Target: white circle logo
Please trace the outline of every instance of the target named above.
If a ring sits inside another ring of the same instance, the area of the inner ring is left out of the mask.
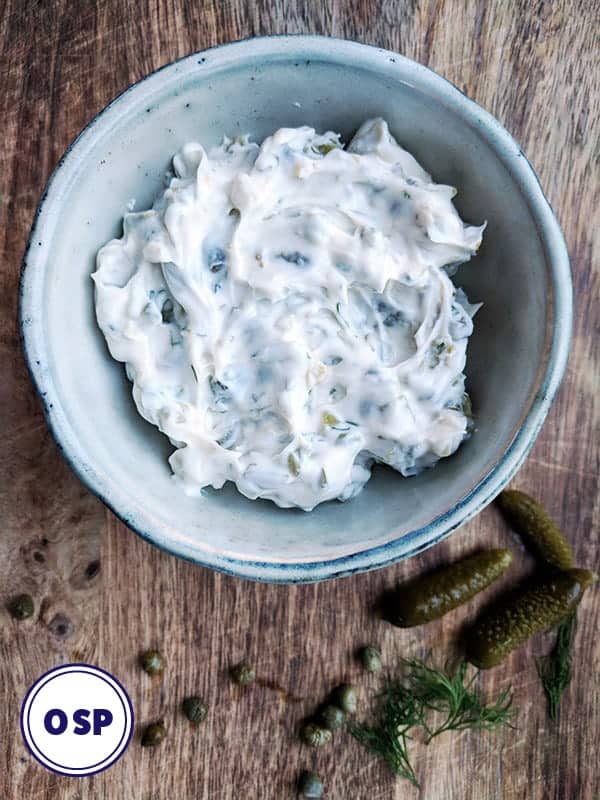
[[[106,769],[121,757],[129,744],[133,732],[134,718],[131,701],[124,687],[108,672],[88,664],[69,664],[51,670],[39,678],[28,691],[21,708],[21,730],[25,743],[36,760],[51,771],[68,776],[88,776]]]

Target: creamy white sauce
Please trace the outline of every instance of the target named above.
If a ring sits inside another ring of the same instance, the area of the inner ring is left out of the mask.
[[[464,226],[452,203],[454,188],[434,183],[413,157],[396,143],[382,119],[366,121],[345,150],[336,134],[317,135],[310,127],[279,130],[259,147],[244,136],[206,152],[200,144],[187,144],[173,159],[174,175],[152,210],[125,215],[122,238],[108,242],[99,252],[95,274],[97,319],[114,358],[125,363],[139,413],[168,436],[176,448],[169,460],[174,474],[189,495],[232,481],[243,495],[310,510],[323,501],[353,497],[366,484],[374,461],[385,463],[409,477],[455,451],[468,433],[469,421],[463,410],[465,352],[475,309],[453,285],[445,267],[468,260],[479,246],[484,227]]]

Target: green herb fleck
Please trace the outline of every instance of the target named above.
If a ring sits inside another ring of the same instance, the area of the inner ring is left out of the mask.
[[[338,143],[334,141],[330,141],[316,146],[316,150],[322,155],[325,155],[335,149],[338,149],[339,147]]]
[[[163,323],[168,324],[172,322],[174,318],[174,306],[172,300],[168,297],[164,302],[161,311],[161,315]]]
[[[557,635],[554,647],[549,655],[536,660],[538,673],[548,700],[548,708],[550,719],[557,720],[558,710],[561,698],[568,687],[572,677],[572,650],[576,629],[576,612],[574,612],[561,622],[557,629]]]
[[[290,471],[293,475],[297,477],[300,473],[300,466],[296,458],[293,454],[289,454],[288,459],[288,467]]]
[[[471,399],[468,393],[464,391],[462,399],[462,404],[461,408],[462,412],[467,418],[469,420],[473,420],[473,412]]]
[[[190,365],[195,381],[198,383],[198,378],[197,373],[193,364]]]

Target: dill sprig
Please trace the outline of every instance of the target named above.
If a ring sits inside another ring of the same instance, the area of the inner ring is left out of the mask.
[[[509,689],[503,691],[494,703],[486,704],[473,686],[477,673],[467,680],[468,665],[462,662],[453,673],[447,668],[441,669],[430,663],[417,659],[406,659],[401,661],[403,669],[398,677],[388,677],[385,689],[378,697],[373,716],[373,724],[355,724],[350,727],[351,734],[372,753],[383,760],[394,773],[411,781],[415,786],[419,785],[410,757],[408,744],[412,733],[420,729],[424,732],[426,744],[445,731],[470,729],[489,730],[502,725],[510,725],[513,713],[511,706],[512,698]]]
[[[549,655],[536,659],[536,663],[538,674],[547,697],[549,715],[552,720],[557,720],[559,705],[562,697],[569,685],[572,677],[572,648],[576,631],[576,612],[574,612],[561,622],[557,629],[557,635],[555,644]]]
[[[422,725],[427,735],[426,743],[445,731],[470,729],[489,730],[499,725],[509,725],[513,712],[511,708],[512,699],[509,688],[503,691],[492,705],[486,705],[479,694],[471,689],[477,677],[477,673],[467,680],[468,666],[466,662],[461,663],[455,673],[451,674],[448,670],[441,670],[420,660],[404,660],[407,671],[406,679],[411,691],[419,700],[425,710],[429,710],[443,715],[443,721],[434,728],[426,721],[424,713]]]
[[[375,715],[375,724],[371,726],[364,724],[353,724],[349,726],[351,734],[369,751],[385,761],[390,770],[399,776],[407,779],[416,786],[419,786],[409,755],[408,748],[409,731],[423,723],[423,707],[416,697],[398,682],[388,677],[385,688],[379,695]]]

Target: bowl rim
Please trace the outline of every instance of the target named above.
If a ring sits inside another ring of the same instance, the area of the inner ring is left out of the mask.
[[[572,285],[569,259],[564,237],[536,174],[517,142],[491,114],[483,109],[449,81],[426,66],[394,52],[358,42],[315,34],[288,34],[246,38],[193,53],[165,65],[126,88],[91,119],[66,150],[48,180],[36,210],[23,259],[19,287],[19,329],[24,356],[33,384],[41,399],[48,425],[59,449],[77,476],[116,516],[142,538],[178,557],[234,576],[272,583],[297,583],[314,582],[380,568],[412,556],[437,543],[479,513],[513,477],[531,449],[561,381],[568,357],[572,324]],[[125,106],[140,102],[133,94],[156,91],[169,77],[194,71],[202,75],[252,58],[277,56],[319,60],[362,67],[400,81],[440,99],[468,125],[475,127],[510,173],[519,188],[537,226],[546,261],[554,300],[552,328],[544,372],[524,419],[500,459],[457,504],[422,527],[397,536],[388,542],[327,560],[284,563],[237,558],[174,543],[159,525],[128,512],[126,505],[96,472],[92,460],[80,445],[63,410],[50,373],[41,323],[40,298],[51,237],[44,232],[53,230],[52,203],[66,187],[87,147],[91,147],[102,125],[110,125],[111,118]],[[32,243],[40,239],[41,245],[33,248]]]

